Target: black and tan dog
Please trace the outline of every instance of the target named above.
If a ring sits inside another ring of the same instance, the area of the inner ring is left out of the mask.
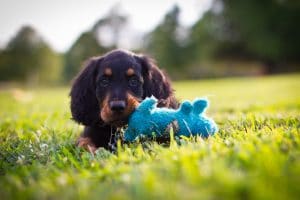
[[[78,140],[78,145],[87,149],[93,152],[99,147],[109,148],[109,144],[112,135],[118,127],[125,125],[129,116],[133,111],[140,101],[147,97],[154,96],[159,100],[159,106],[177,108],[177,102],[173,95],[173,90],[169,79],[155,64],[153,60],[143,55],[138,55],[128,51],[122,50],[114,50],[100,57],[94,57],[88,60],[82,71],[78,75],[75,79],[70,93],[71,99],[71,111],[74,120],[84,125],[85,127],[83,132]]]

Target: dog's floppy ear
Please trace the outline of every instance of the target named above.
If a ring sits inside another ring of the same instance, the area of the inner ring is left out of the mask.
[[[170,86],[170,82],[163,72],[157,67],[154,60],[146,56],[140,55],[135,57],[138,60],[142,67],[142,72],[144,80],[144,98],[147,97],[151,97],[152,95],[158,99],[164,99],[168,98],[173,91],[172,90]]]
[[[96,96],[95,91],[96,87],[95,83],[97,74],[97,68],[102,59],[103,58],[91,58],[86,62],[85,66],[75,79],[72,86],[70,94],[71,100],[71,109],[72,115],[74,120],[78,122],[88,126],[99,122],[99,110],[100,110]]]
[[[160,106],[164,106],[177,107],[176,101],[174,97],[173,96],[173,89],[171,88],[171,84],[169,79],[156,65],[154,60],[146,56],[142,55],[136,55],[135,58],[141,65],[142,67],[142,72],[144,81],[143,90],[144,91],[143,98],[149,97],[153,96],[152,95],[158,99],[158,105]]]

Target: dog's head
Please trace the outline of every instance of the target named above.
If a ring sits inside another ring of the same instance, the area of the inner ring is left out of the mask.
[[[71,99],[71,108],[73,119],[80,123],[89,126],[95,124],[103,123],[118,126],[125,124],[129,116],[141,100],[152,95],[159,99],[167,100],[172,94],[170,83],[163,73],[159,70],[151,59],[142,55],[137,55],[131,52],[122,50],[114,50],[101,57],[95,57],[88,60],[83,69],[75,79],[70,93]]]

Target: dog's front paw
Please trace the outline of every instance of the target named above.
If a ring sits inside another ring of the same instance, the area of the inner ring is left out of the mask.
[[[93,154],[94,154],[97,149],[97,148],[93,142],[92,142],[90,138],[86,137],[80,137],[77,141],[76,145],[79,147],[83,148]]]

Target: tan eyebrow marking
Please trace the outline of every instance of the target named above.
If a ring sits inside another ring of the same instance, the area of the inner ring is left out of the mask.
[[[131,68],[129,68],[126,72],[127,76],[131,76],[134,75],[134,70]]]
[[[104,73],[106,76],[111,76],[112,75],[112,71],[111,68],[105,68]]]

